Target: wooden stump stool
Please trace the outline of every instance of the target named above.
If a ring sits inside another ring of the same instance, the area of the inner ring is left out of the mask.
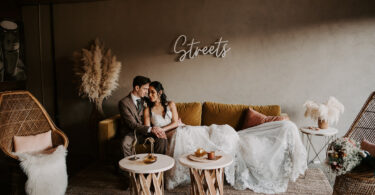
[[[224,176],[224,167],[229,166],[233,161],[231,155],[226,154],[222,153],[218,153],[223,157],[219,159],[211,161],[203,162],[191,161],[187,156],[190,154],[186,154],[179,158],[179,162],[183,165],[190,168],[191,184],[191,194],[197,195],[197,194],[201,195],[206,194],[213,195],[220,194],[220,195],[224,194],[223,184]]]
[[[147,164],[143,162],[144,157],[148,154],[138,154],[139,159],[134,161],[129,160],[130,157],[127,157],[119,161],[119,165],[121,169],[130,172],[132,187],[131,189],[133,194],[142,195],[160,195],[164,194],[164,180],[163,176],[165,171],[171,169],[174,165],[174,159],[168,156],[160,154],[153,154],[157,157],[157,161],[151,164]]]

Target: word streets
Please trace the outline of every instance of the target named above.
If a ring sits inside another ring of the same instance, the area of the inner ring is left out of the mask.
[[[200,42],[199,41],[195,41],[194,38],[188,43],[187,44],[187,39],[186,35],[180,35],[176,40],[174,44],[174,53],[182,55],[178,58],[180,62],[184,61],[186,57],[187,58],[192,59],[196,57],[200,54],[205,55],[210,54],[208,55],[213,55],[217,57],[225,57],[226,53],[232,48],[227,47],[228,41],[223,41],[221,36],[220,39],[209,46],[205,46],[200,48],[197,46]]]

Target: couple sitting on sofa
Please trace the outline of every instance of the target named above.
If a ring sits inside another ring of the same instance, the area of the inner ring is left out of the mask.
[[[178,157],[186,153],[192,153],[198,148],[203,148],[208,151],[220,150],[233,156],[235,162],[225,168],[225,174],[227,182],[237,189],[251,189],[256,192],[269,193],[275,193],[286,192],[289,180],[294,181],[307,170],[306,157],[306,151],[300,139],[297,127],[290,120],[276,121],[267,123],[244,129],[238,132],[228,125],[221,125],[199,126],[179,125],[176,105],[172,102],[167,100],[162,84],[156,81],[152,82],[147,78],[140,76],[136,76],[133,81],[133,91],[126,97],[120,101],[119,106],[122,121],[125,129],[129,132],[125,137],[123,143],[123,149],[125,157],[131,155],[131,145],[134,139],[133,129],[136,129],[138,139],[140,143],[147,137],[151,136],[155,138],[155,153],[163,153],[172,156],[176,161],[176,166],[166,174],[167,189],[171,189],[181,184],[190,182],[189,171],[178,162]],[[168,144],[167,134],[174,129],[176,130]],[[149,98],[147,105],[144,102],[143,98],[148,94]],[[250,120],[244,124],[252,123]],[[255,112],[252,109],[248,112]]]

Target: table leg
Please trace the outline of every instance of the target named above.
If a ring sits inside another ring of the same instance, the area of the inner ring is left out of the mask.
[[[132,189],[131,188],[132,194],[139,195],[160,195],[164,194],[164,185],[163,172],[157,172],[159,173],[144,174],[130,173],[131,177]]]
[[[313,162],[317,157],[321,163],[321,160],[319,156],[319,151],[318,153],[314,146],[312,142],[312,141],[311,137],[307,137],[310,139],[308,139],[310,143],[310,145],[313,150],[315,154],[315,155],[311,161],[310,162],[310,163]]]
[[[306,140],[307,152],[308,152],[307,157],[307,164],[309,164],[309,161],[310,149],[311,148],[310,144],[308,140],[309,140],[309,135],[304,135],[306,136]]]
[[[315,154],[311,161],[308,160],[308,164],[313,163],[313,162],[317,157],[321,163],[322,161],[319,156],[319,155],[330,143],[335,137],[336,136],[326,136],[324,142],[325,142],[323,146],[319,149],[319,151],[316,150],[312,142],[312,138],[310,137],[308,137],[309,145],[313,150],[313,151]]]
[[[223,195],[223,185],[224,173],[223,168],[208,170],[203,170],[191,168],[190,171],[192,188],[191,189],[191,194],[197,195],[197,194],[201,195],[205,194],[212,195],[216,195],[218,194]]]

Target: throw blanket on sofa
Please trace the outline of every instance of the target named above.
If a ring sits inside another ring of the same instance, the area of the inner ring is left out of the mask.
[[[28,177],[25,187],[26,193],[30,195],[61,195],[65,194],[68,182],[67,178],[66,163],[65,157],[67,152],[65,148],[62,145],[58,146],[54,152],[50,154],[15,153],[16,156],[18,156],[21,162],[20,165],[22,169]]]
[[[175,158],[176,166],[168,172],[166,178],[167,188],[171,189],[182,183],[188,183],[190,180],[188,169],[179,163],[178,158],[182,155],[188,153],[193,153],[198,148],[202,148],[207,151],[220,150],[228,154],[232,154],[234,161],[231,165],[225,168],[225,174],[227,182],[237,189],[251,189],[256,192],[267,193],[279,193],[287,191],[288,181],[295,181],[307,168],[306,158],[307,156],[305,148],[300,138],[298,129],[294,123],[290,121],[279,121],[266,123],[261,125],[236,132],[233,128],[228,125],[194,126],[180,126],[172,139],[169,154]]]

